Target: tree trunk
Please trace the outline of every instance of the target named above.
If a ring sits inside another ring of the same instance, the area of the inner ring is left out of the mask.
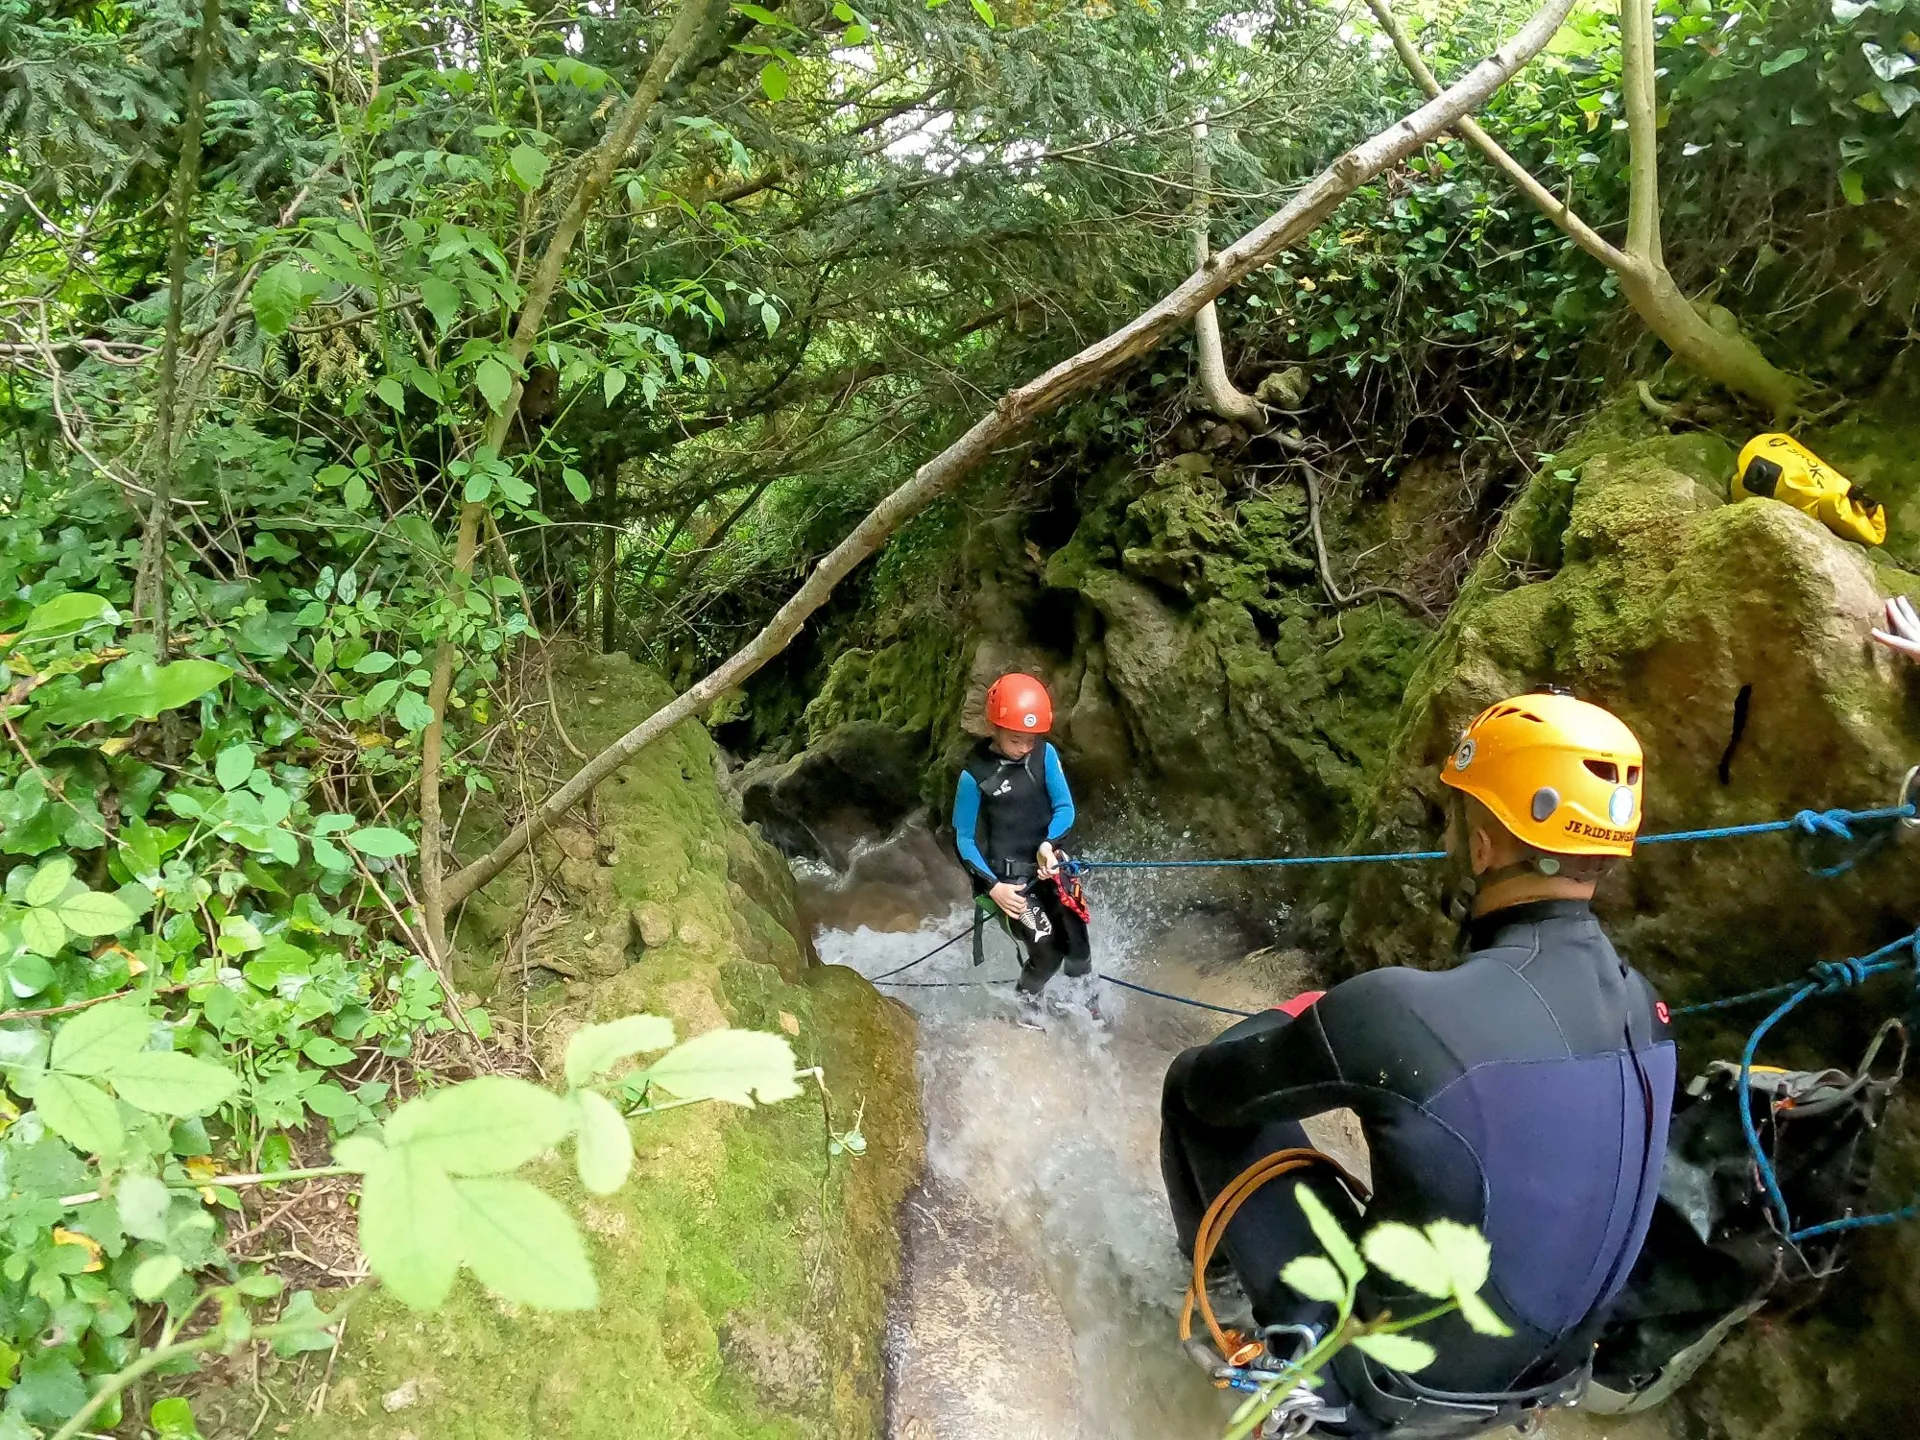
[[[1431,141],[1487,98],[1552,39],[1572,7],[1573,0],[1549,0],[1506,44],[1421,109],[1345,153],[1300,190],[1288,205],[1225,250],[1133,321],[1002,397],[996,407],[878,504],[823,560],[755,638],[694,685],[600,752],[489,853],[445,881],[445,902],[456,903],[498,875],[536,838],[631,757],[744,681],[781,652],[845,576],[880,546],[886,538],[1033,420],[1117,374],[1157,347],[1229,287],[1269,263],[1326,219],[1354,189]]]
[[[1221,418],[1244,425],[1256,433],[1267,428],[1266,414],[1256,398],[1236,388],[1226,366],[1216,303],[1210,300],[1195,314],[1196,366],[1201,394],[1206,407]],[[1209,213],[1209,189],[1211,182],[1208,123],[1203,113],[1192,126],[1193,148],[1192,178],[1194,189],[1194,264],[1203,272],[1210,260]]]

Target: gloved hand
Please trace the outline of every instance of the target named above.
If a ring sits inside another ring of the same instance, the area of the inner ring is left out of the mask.
[[[1027,901],[1020,887],[1011,882],[1003,881],[992,887],[988,893],[995,903],[1011,918],[1019,919],[1026,913]]]
[[[1874,638],[1887,647],[1912,659],[1920,660],[1920,616],[1911,600],[1903,596],[1890,599],[1886,604],[1887,628],[1872,631]]]

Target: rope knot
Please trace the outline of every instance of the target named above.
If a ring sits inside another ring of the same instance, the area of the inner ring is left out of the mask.
[[[1794,826],[1801,832],[1810,836],[1827,835],[1838,839],[1850,841],[1854,838],[1847,822],[1854,812],[1843,809],[1831,809],[1824,812],[1807,809],[1797,812],[1793,819]]]
[[[1812,973],[1824,992],[1830,993],[1859,986],[1867,979],[1871,971],[1866,961],[1856,958],[1816,962]]]

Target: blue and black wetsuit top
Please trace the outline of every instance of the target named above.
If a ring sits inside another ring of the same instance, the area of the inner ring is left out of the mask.
[[[1076,820],[1074,803],[1055,747],[1044,740],[1019,761],[1002,755],[989,740],[982,740],[965,763],[957,784],[953,813],[956,849],[980,891],[1002,880],[1025,881],[1037,874],[1036,855],[1041,843],[1061,841]]]
[[[1370,1147],[1374,1193],[1365,1224],[1450,1218],[1480,1229],[1491,1245],[1491,1276],[1483,1295],[1516,1331],[1510,1339],[1479,1336],[1454,1314],[1419,1329],[1440,1357],[1418,1380],[1446,1391],[1497,1391],[1548,1381],[1579,1367],[1641,1249],[1658,1194],[1677,1070],[1667,1012],[1646,980],[1618,957],[1585,901],[1520,904],[1479,918],[1468,927],[1464,963],[1442,973],[1387,967],[1337,985],[1293,1023],[1211,1045],[1196,1054],[1181,1097],[1204,1124],[1244,1126],[1346,1108],[1357,1114]],[[1362,1290],[1362,1310],[1413,1313],[1432,1304],[1371,1275]]]

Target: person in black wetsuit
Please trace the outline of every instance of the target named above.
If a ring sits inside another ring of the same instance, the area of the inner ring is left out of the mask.
[[[1477,1227],[1491,1244],[1491,1275],[1482,1295],[1514,1332],[1503,1339],[1475,1333],[1454,1313],[1415,1330],[1439,1355],[1414,1385],[1350,1350],[1340,1355],[1319,1400],[1350,1415],[1322,1431],[1363,1435],[1414,1423],[1396,1399],[1417,1389],[1487,1396],[1549,1386],[1580,1371],[1642,1245],[1658,1192],[1676,1071],[1667,1010],[1644,979],[1616,956],[1588,902],[1604,869],[1630,851],[1640,822],[1643,754],[1630,730],[1606,711],[1562,695],[1525,695],[1493,707],[1472,722],[1442,772],[1456,794],[1448,847],[1477,877],[1462,963],[1441,973],[1389,967],[1348,979],[1325,994],[1246,1020],[1173,1062],[1163,1095],[1162,1167],[1180,1243],[1188,1256],[1208,1202],[1251,1164],[1279,1150],[1309,1146],[1301,1120],[1340,1107],[1357,1114],[1369,1145],[1374,1196],[1365,1205],[1318,1167],[1307,1181],[1354,1235],[1388,1219],[1419,1225],[1444,1217]],[[1290,1258],[1319,1251],[1288,1182],[1261,1188],[1228,1225],[1222,1247],[1260,1325],[1327,1326],[1334,1308],[1301,1299],[1277,1278]],[[1376,1273],[1360,1287],[1361,1314],[1428,1306]]]
[[[1056,749],[1041,737],[1051,728],[1052,704],[1043,684],[1032,676],[1016,673],[1002,676],[986,692],[986,712],[994,734],[980,742],[958,778],[953,815],[957,851],[972,880],[976,898],[987,897],[1009,920],[1008,929],[1022,949],[1022,969],[1016,988],[1024,1021],[1033,1019],[1042,991],[1064,964],[1068,977],[1086,976],[1091,964],[1085,915],[1068,903],[1059,883],[1057,848],[1072,828],[1076,811]]]

